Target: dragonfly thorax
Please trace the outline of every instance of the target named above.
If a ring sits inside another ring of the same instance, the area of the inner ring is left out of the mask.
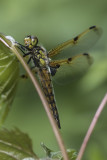
[[[49,64],[49,58],[47,56],[47,52],[43,47],[39,46],[35,46],[34,48],[30,50],[31,54],[30,55],[32,60],[33,60],[35,67],[45,67],[46,68]]]
[[[29,64],[30,60],[33,60],[33,62],[36,68],[37,67],[44,67],[48,66],[49,62],[49,58],[48,58],[46,49],[38,45],[38,38],[34,36],[28,35],[30,36],[28,36],[24,39],[25,47],[28,51],[28,53],[24,55],[29,55],[30,57],[29,61],[28,62]]]

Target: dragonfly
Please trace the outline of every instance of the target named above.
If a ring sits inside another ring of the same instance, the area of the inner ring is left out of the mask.
[[[38,39],[36,36],[28,35],[24,40],[24,45],[20,44],[21,43],[16,42],[16,44],[23,54],[23,57],[28,57],[28,59],[27,64],[32,63],[32,70],[35,70],[35,74],[36,73],[39,80],[44,93],[48,102],[50,109],[57,124],[59,128],[61,128],[59,116],[55,98],[53,85],[52,81],[53,77],[57,77],[57,79],[61,82],[65,81],[66,78],[71,80],[74,75],[75,77],[75,72],[76,70],[77,74],[82,71],[83,72],[91,65],[93,60],[91,56],[86,52],[89,48],[93,46],[99,38],[101,34],[101,28],[99,28],[95,26],[92,26],[77,36],[59,45],[55,48],[48,51],[42,46],[41,47],[38,43]]]

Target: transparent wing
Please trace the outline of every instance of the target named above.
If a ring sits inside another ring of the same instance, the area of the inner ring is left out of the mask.
[[[86,54],[81,54],[77,56],[75,56],[72,58],[70,58],[62,60],[56,60],[51,62],[50,65],[52,67],[54,67],[59,66],[59,67],[56,72],[55,76],[52,77],[54,81],[55,80],[57,83],[62,84],[71,83],[71,82],[79,77],[84,74],[92,63],[93,62],[93,58],[88,54],[84,53]]]
[[[54,59],[62,59],[62,57],[64,58],[68,58],[77,54],[86,52],[90,49],[89,48],[93,46],[100,37],[102,33],[102,29],[95,26],[93,26],[91,27],[85,31],[83,32],[79,35],[72,39],[65,42],[61,44],[55,48],[49,51],[48,56],[53,58]],[[66,52],[63,50],[67,49]]]
[[[7,113],[8,113],[9,108],[14,98],[15,93],[18,80],[19,74],[19,65],[18,61],[16,57],[12,52],[10,49],[11,44],[12,44],[11,40],[7,39],[9,38],[0,33],[0,123],[2,123],[5,118]]]

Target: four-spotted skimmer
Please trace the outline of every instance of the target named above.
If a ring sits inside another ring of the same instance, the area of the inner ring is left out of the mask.
[[[97,26],[92,26],[82,33],[74,38],[63,43],[59,45],[55,48],[49,51],[49,52],[44,48],[42,46],[38,45],[38,38],[34,36],[27,36],[24,40],[25,45],[23,45],[17,42],[16,43],[18,47],[22,52],[24,57],[28,57],[28,63],[32,63],[33,65],[32,67],[35,72],[37,75],[41,84],[41,86],[46,97],[53,115],[59,128],[61,128],[60,123],[58,111],[56,105],[53,87],[52,81],[52,77],[56,76],[59,81],[59,82],[66,81],[66,76],[69,80],[71,78],[72,80],[72,75],[75,76],[75,70],[78,74],[78,71],[82,71],[84,72],[90,66],[92,62],[92,58],[87,52],[88,49],[94,45],[99,38],[101,34],[101,29],[96,27]],[[69,49],[68,51],[64,49]]]

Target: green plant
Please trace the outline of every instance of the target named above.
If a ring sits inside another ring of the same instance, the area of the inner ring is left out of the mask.
[[[2,110],[4,111],[0,113],[1,123],[2,124],[9,110],[10,109],[8,109],[12,102],[14,93],[15,92],[19,76],[18,59],[25,69],[38,93],[45,109],[50,122],[54,132],[55,136],[60,148],[61,152],[54,152],[48,148],[42,143],[42,146],[46,153],[46,158],[42,158],[45,159],[62,159],[69,160],[67,159],[75,160],[75,159],[79,160],[81,159],[90,136],[101,112],[107,102],[107,96],[106,94],[94,117],[86,136],[84,140],[79,153],[77,157],[77,155],[75,150],[71,149],[66,150],[58,128],[57,127],[54,119],[53,118],[49,109],[47,101],[35,77],[23,58],[20,53],[20,51],[14,43],[14,40],[9,37],[7,37],[3,35],[1,35],[0,40],[0,49],[1,55],[0,59],[1,63],[1,74],[2,72],[5,74],[1,75],[0,79],[2,83],[0,85],[1,92],[0,93],[1,94],[0,98],[0,102],[1,112]],[[32,144],[30,139],[28,136],[17,129],[10,131],[4,128],[1,128],[0,133],[0,159],[3,160],[15,160],[13,159],[22,160],[30,160],[39,159],[32,149]],[[2,87],[8,82],[8,87]],[[12,64],[11,63],[13,64],[9,66],[8,64]],[[5,66],[5,70],[4,68],[3,66]],[[4,109],[4,105],[6,105],[5,107]]]

